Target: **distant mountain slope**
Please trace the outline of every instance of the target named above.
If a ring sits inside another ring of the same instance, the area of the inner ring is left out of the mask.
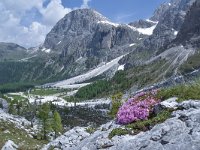
[[[56,24],[53,28],[47,35],[44,44],[41,46],[34,48],[18,50],[19,48],[15,51],[13,45],[10,52],[7,47],[5,52],[12,56],[12,57],[18,54],[15,59],[8,63],[3,62],[1,65],[1,74],[0,83],[14,82],[21,81],[19,82],[30,81],[58,81],[82,74],[94,69],[98,66],[108,62],[118,57],[130,52],[132,48],[139,44],[143,38],[148,36],[137,28],[126,24],[116,24],[111,22],[105,17],[93,10],[89,9],[78,9],[80,10],[75,10],[68,14]],[[2,53],[2,56],[9,58],[6,54]],[[23,56],[21,52],[26,52]]]
[[[153,34],[148,37],[131,53],[124,58],[121,62],[122,64],[127,63],[127,66],[133,66],[145,62],[145,60],[149,59],[154,56],[158,55],[167,49],[168,47],[171,43],[176,37],[184,22],[185,18],[186,15],[192,5],[195,1],[196,0],[171,0],[171,2],[162,4],[155,12],[153,16],[153,17],[150,18],[151,20],[158,21],[158,23],[156,27],[153,32]],[[144,54],[146,55],[144,58]]]
[[[41,50],[50,53],[55,53],[59,55],[59,61],[63,62],[66,70],[70,76],[78,75],[91,69],[103,62],[107,62],[126,53],[130,52],[132,46],[136,45],[142,41],[140,40],[148,35],[142,34],[136,28],[129,25],[123,24],[119,24],[113,23],[103,16],[97,12],[91,9],[79,9],[72,12],[68,14],[56,24],[53,28],[47,35],[44,43]],[[72,70],[76,64],[76,69],[72,71]]]
[[[180,73],[179,67],[196,53],[196,48],[190,47],[186,44],[177,41],[184,41],[182,38],[190,37],[187,41],[191,41],[191,37],[188,34],[188,30],[192,30],[190,34],[198,34],[198,25],[194,30],[190,22],[189,15],[191,11],[187,14],[195,0],[171,0],[171,2],[162,4],[155,12],[153,16],[149,19],[136,21],[129,24],[119,24],[113,23],[96,11],[89,9],[83,9],[75,10],[68,14],[56,24],[53,28],[47,35],[44,43],[39,48],[33,48],[28,50],[29,55],[23,58],[15,65],[20,65],[12,69],[12,65],[4,63],[1,66],[2,71],[1,76],[0,83],[6,83],[10,81],[42,81],[46,82],[51,81],[57,81],[72,78],[76,76],[82,75],[93,70],[98,67],[120,56],[127,54],[124,58],[120,60],[120,64],[125,67],[125,71],[132,80],[144,76],[146,81],[149,79],[146,71],[139,69],[147,67],[149,72],[153,72],[155,80],[147,83],[151,83],[165,79],[173,75],[176,75]],[[199,23],[195,19],[191,20],[194,24]],[[118,69],[115,66],[115,70],[110,70],[114,73]],[[155,72],[155,67],[160,68]],[[3,77],[8,77],[5,82]],[[130,74],[132,70],[134,73]],[[197,36],[191,36],[197,38]],[[108,75],[114,75],[109,73]],[[137,80],[142,82],[143,85],[143,81]],[[23,67],[18,67],[22,65]]]
[[[13,43],[8,43],[0,42],[0,61],[10,61],[17,60],[26,56],[27,55],[27,51],[26,48],[23,47]]]

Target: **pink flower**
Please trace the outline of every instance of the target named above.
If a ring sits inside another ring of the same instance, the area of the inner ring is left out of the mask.
[[[155,97],[157,93],[157,90],[154,90],[150,92],[142,92],[135,95],[134,97],[130,99],[119,108],[117,115],[117,122],[120,124],[128,124],[135,121],[148,119],[149,116],[152,111],[154,105],[156,105],[161,100],[159,100]]]

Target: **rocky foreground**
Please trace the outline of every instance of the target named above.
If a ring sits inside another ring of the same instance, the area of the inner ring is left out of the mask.
[[[180,103],[176,103],[175,99],[171,99],[160,104],[164,107],[178,108],[178,110],[173,112],[171,117],[164,122],[155,126],[150,130],[146,132],[141,132],[136,135],[131,135],[115,136],[111,139],[108,138],[109,133],[114,129],[119,127],[123,128],[124,127],[116,124],[114,120],[98,128],[95,132],[91,134],[87,132],[87,128],[77,127],[67,132],[42,148],[46,150],[50,148],[66,150],[94,150],[98,149],[117,150],[126,150],[130,149],[135,150],[153,150],[188,150],[200,150],[200,141],[199,143],[200,135],[200,102],[191,100]]]

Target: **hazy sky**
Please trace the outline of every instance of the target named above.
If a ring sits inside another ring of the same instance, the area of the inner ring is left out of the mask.
[[[56,23],[59,20],[65,15],[71,11],[76,9],[83,8],[92,8],[98,11],[111,20],[111,21],[116,22],[126,23],[143,18],[145,19],[149,18],[152,14],[156,7],[158,7],[162,3],[170,0],[0,0],[0,41],[7,42],[13,42],[21,45],[27,47],[36,46],[43,43],[46,35]]]

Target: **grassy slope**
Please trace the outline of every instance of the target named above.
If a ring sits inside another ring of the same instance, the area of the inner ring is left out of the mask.
[[[35,90],[31,90],[30,94],[42,96],[45,96],[52,95],[60,93],[67,92],[67,90],[57,89],[33,89]]]
[[[200,60],[199,62],[200,58],[200,50],[196,52],[195,55],[190,56],[186,62],[182,64],[179,68],[179,70],[182,74],[185,73],[191,72],[195,70],[195,69],[199,69],[200,67]]]
[[[20,129],[16,128],[14,124],[3,121],[0,120],[0,149],[2,148],[5,143],[9,140],[15,141],[13,142],[18,145],[20,150],[29,150],[40,149],[43,144],[45,144],[45,142],[44,141],[40,141],[32,138],[22,129]]]
[[[75,96],[75,97],[79,99],[90,99],[105,96],[107,96],[123,91],[123,92],[129,89],[133,86],[135,86],[139,89],[154,83],[157,82],[161,81],[163,79],[167,76],[169,72],[165,72],[165,71],[169,66],[169,64],[164,60],[158,60],[158,61],[151,63],[147,65],[139,66],[125,71],[121,71],[117,72],[113,78],[107,81],[108,80],[102,80],[95,82],[92,84],[82,88],[81,87]]]
[[[200,100],[200,81],[196,81],[196,82],[190,84],[188,83],[189,84],[184,84],[169,88],[165,89],[163,89],[159,92],[158,97],[164,100],[169,98],[172,97],[177,97],[179,102],[186,100],[192,99],[195,100]]]

